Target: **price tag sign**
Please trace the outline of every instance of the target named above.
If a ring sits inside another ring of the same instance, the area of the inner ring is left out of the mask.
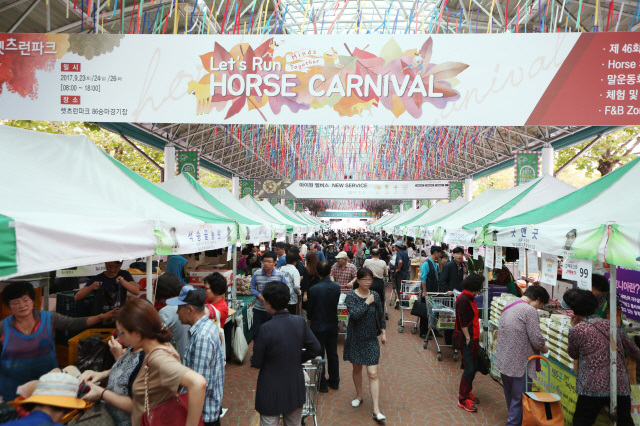
[[[501,246],[495,246],[495,264],[497,268],[501,268],[502,266],[502,256],[503,250]]]
[[[537,274],[539,273],[538,264],[538,255],[537,251],[532,251],[527,252],[527,258],[528,270],[529,274]]]
[[[233,246],[229,246],[227,252],[227,261],[229,261],[233,258],[232,257]]]
[[[523,248],[519,248],[519,258],[518,267],[520,276],[524,276],[526,272],[525,268],[526,250]]]
[[[558,257],[555,255],[542,254],[542,265],[541,282],[550,285],[555,286],[557,281],[557,273]]]
[[[594,274],[598,274],[603,275],[605,271],[604,267],[604,263],[601,261],[595,261],[594,263],[593,261],[593,266],[592,273]]]
[[[476,249],[474,249],[473,258],[474,260],[478,260],[479,256],[479,251],[476,247]]]
[[[486,257],[485,262],[488,269],[493,269],[494,265],[494,259],[495,247],[493,246],[486,246]]]
[[[589,260],[570,258],[565,258],[563,264],[562,279],[577,281],[578,288],[591,291],[592,287],[592,281],[591,277],[593,268],[593,262]]]

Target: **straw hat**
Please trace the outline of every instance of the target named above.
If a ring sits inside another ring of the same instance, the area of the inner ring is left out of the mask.
[[[84,409],[87,403],[77,397],[80,381],[76,378],[68,374],[62,373],[49,373],[40,377],[35,390],[31,396],[21,401],[13,401],[13,406],[28,403],[52,406],[71,409]]]

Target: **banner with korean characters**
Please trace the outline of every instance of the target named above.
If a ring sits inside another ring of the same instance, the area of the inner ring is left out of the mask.
[[[162,223],[162,226],[157,226],[154,232],[158,243],[156,249],[156,254],[167,255],[186,253],[192,253],[223,248],[235,243],[237,239],[237,225],[231,225],[207,224],[174,226],[170,224]]]
[[[622,307],[622,311],[626,317],[635,321],[640,321],[640,271],[625,268],[617,267],[617,272],[616,276],[617,280],[617,291],[623,304]]]
[[[317,37],[313,35],[215,35],[192,35],[186,44],[182,35],[165,35],[161,38],[143,34],[23,34],[7,33],[0,35],[0,57],[5,68],[24,72],[0,73],[0,117],[7,119],[109,122],[208,123],[255,125],[352,125],[355,119],[362,125],[458,126],[590,125],[640,125],[637,82],[638,44],[635,32],[562,33],[490,37],[476,33],[454,38],[447,34],[334,34]]]
[[[300,203],[298,203],[294,206],[296,207],[295,211],[298,212],[304,212],[304,205]]]
[[[248,195],[253,197],[254,193],[254,181],[252,180],[241,180],[240,183],[240,191],[241,193],[240,198],[242,198]]]
[[[400,205],[393,205],[392,207],[394,215],[395,214],[396,214],[400,212]]]
[[[422,199],[424,200],[420,200],[420,208],[424,207],[429,208],[431,200],[427,199]]]
[[[591,291],[592,289],[592,274],[593,262],[589,260],[573,258],[567,258],[569,257],[563,259],[562,272],[562,279],[576,281],[578,286],[578,288]]]
[[[515,153],[514,166],[514,185],[517,186],[521,184],[529,182],[535,179],[539,176],[539,171],[540,161],[538,152],[530,151],[519,151]]]
[[[404,211],[406,211],[412,208],[412,201],[410,200],[404,200],[403,203],[403,207]]]
[[[285,206],[291,210],[294,210],[295,206],[295,201],[293,200],[285,200]]]
[[[449,200],[450,202],[463,195],[463,182],[459,181],[451,181],[449,185]]]

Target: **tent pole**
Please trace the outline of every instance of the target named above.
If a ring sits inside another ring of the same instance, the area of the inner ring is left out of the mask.
[[[147,300],[154,304],[155,294],[154,287],[152,279],[153,271],[152,260],[153,262],[153,256],[147,256],[146,261],[147,265],[146,272],[146,278],[147,284],[146,289],[147,295],[146,293]]]
[[[610,324],[610,400],[610,415],[617,417],[617,332],[617,269],[615,265],[611,265],[610,274],[610,296],[609,300]],[[616,421],[612,420],[610,425],[615,425]]]
[[[232,305],[235,309],[237,297],[237,272],[238,274],[237,267],[237,243],[235,243],[230,247],[233,249],[233,253],[232,262],[233,262],[232,269],[233,284],[232,285]],[[242,249],[242,243],[241,246]]]
[[[488,289],[489,275],[489,269],[485,260],[484,265],[483,274],[485,278],[483,285],[483,327],[482,327],[485,331],[484,347],[488,352],[489,318],[489,293]],[[486,259],[486,252],[485,257]]]

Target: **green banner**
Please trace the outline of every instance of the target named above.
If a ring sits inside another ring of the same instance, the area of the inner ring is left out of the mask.
[[[278,204],[279,203],[279,199],[276,199],[273,198],[269,199],[270,204],[274,206]]]
[[[398,205],[394,205],[393,208],[393,213],[399,213],[400,211],[400,206]]]
[[[539,154],[534,152],[517,152],[515,156],[515,171],[514,182],[515,186],[529,182],[537,178],[538,177],[539,161]]]
[[[425,207],[429,208],[430,206],[430,200],[426,199],[427,200],[422,199],[424,200],[420,200],[420,207]]]
[[[189,173],[194,179],[198,180],[199,158],[199,151],[195,150],[184,150],[176,152],[176,165],[177,169],[176,174],[178,175],[182,173]]]
[[[326,212],[318,212],[317,217],[334,218],[375,218],[375,212]]]
[[[295,205],[297,206],[296,207],[295,211],[298,212],[304,212],[304,205],[300,203],[299,203]]]
[[[286,200],[285,203],[286,207],[292,210],[294,210],[294,200]]]
[[[461,181],[451,181],[449,184],[449,201],[452,201],[463,195],[463,182]]]
[[[243,197],[248,195],[253,196],[254,194],[254,181],[252,180],[241,180],[240,183],[240,198],[244,198]]]
[[[410,200],[404,200],[403,203],[404,207],[404,211],[406,211],[412,208],[412,201]]]

